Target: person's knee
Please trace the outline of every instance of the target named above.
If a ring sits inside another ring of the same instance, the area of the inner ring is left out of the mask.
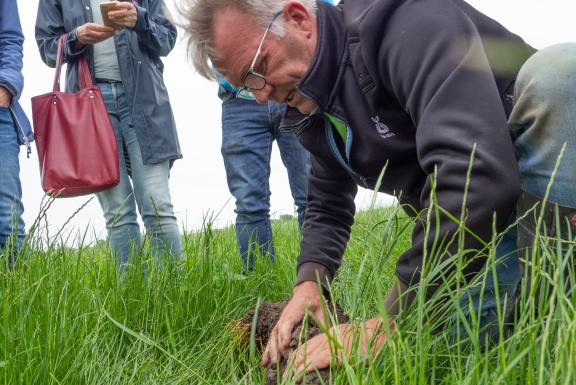
[[[575,133],[573,123],[576,113],[576,60],[576,44],[570,43],[565,43],[548,47],[536,53],[528,59],[519,72],[516,82],[514,107],[510,116],[509,123],[516,139],[516,149],[520,159],[521,167],[537,168],[548,171],[538,173],[547,175],[545,179],[539,176],[533,175],[543,180],[539,183],[546,186],[550,178],[549,170],[553,169],[562,147],[567,141],[569,150]],[[524,185],[526,184],[526,169],[523,173]],[[538,191],[530,191],[538,196]],[[565,159],[572,158],[569,153]]]
[[[144,224],[155,223],[166,224],[175,222],[175,218],[169,185],[169,169],[167,163],[156,165],[150,168],[141,180],[141,184],[136,187],[136,199]]]
[[[261,180],[261,178],[252,178],[249,176],[245,176],[244,178],[238,179],[229,185],[230,191],[235,199],[235,213],[239,215],[258,215],[259,213],[268,214],[270,206],[270,191],[266,180]]]
[[[547,47],[537,52],[526,61],[519,72],[516,81],[516,99],[521,98],[523,94],[528,92],[542,98],[547,98],[556,99],[555,94],[559,93],[563,93],[563,90],[574,89],[572,85],[576,84],[576,43],[563,43]]]
[[[269,211],[268,209],[261,209],[257,210],[249,210],[241,211],[237,210],[236,213],[237,214],[236,221],[237,224],[254,224],[259,222],[268,221],[270,220]]]
[[[170,226],[177,227],[177,221],[167,184],[162,183],[154,188],[149,188],[147,193],[140,198],[138,202],[141,215],[145,226],[148,232],[160,226],[162,228],[167,228]]]
[[[142,217],[145,224],[151,221],[157,223],[170,223],[175,221],[175,217],[172,203],[168,196],[156,195],[154,196],[150,196],[145,205],[146,206],[141,208],[142,213]]]
[[[137,225],[137,216],[135,207],[129,199],[121,201],[119,200],[111,200],[101,205],[106,223],[107,229],[128,225]]]

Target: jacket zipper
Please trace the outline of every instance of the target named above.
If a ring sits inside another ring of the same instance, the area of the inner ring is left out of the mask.
[[[329,146],[333,154],[342,167],[349,173],[361,181],[363,187],[369,189],[368,183],[366,178],[353,170],[349,162],[349,158],[351,149],[352,141],[352,134],[350,129],[347,129],[347,137],[345,147],[345,154],[348,161],[344,160],[336,143],[332,129],[332,125],[328,118],[323,115],[322,117],[324,121],[326,134]]]
[[[25,134],[20,121],[12,107],[10,107],[10,110],[12,115],[19,130],[22,135],[23,141],[23,143],[26,147],[27,154],[27,158],[30,158],[31,152],[31,146],[28,138]]]
[[[350,129],[347,129],[347,138],[345,146],[346,146],[346,155],[348,162],[344,160],[335,142],[332,130],[332,125],[328,118],[322,114],[325,124],[325,129],[329,145],[334,155],[339,163],[352,175],[359,179],[363,185],[363,187],[369,189],[367,179],[363,176],[354,171],[349,163],[349,157],[351,148],[352,138],[352,134]],[[310,97],[304,90],[298,89],[299,92],[305,97],[311,100],[314,100],[314,98]],[[336,115],[333,115],[337,118],[343,121],[345,121]]]

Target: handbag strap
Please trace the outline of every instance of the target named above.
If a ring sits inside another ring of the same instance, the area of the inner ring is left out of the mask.
[[[63,58],[63,48],[65,39],[65,35],[62,35],[59,39],[57,52],[56,63],[56,71],[53,86],[53,92],[59,92],[60,90],[60,77],[61,69]]]
[[[80,84],[80,88],[92,87],[94,85],[93,82],[88,65],[85,55],[81,56],[79,60],[78,73]]]
[[[66,33],[59,38],[57,54],[56,63],[56,70],[55,77],[53,85],[53,92],[60,92],[60,81],[61,69],[64,59],[64,46],[66,39]],[[92,87],[94,85],[89,69],[87,61],[83,54],[78,60],[78,76],[81,89],[88,87]]]

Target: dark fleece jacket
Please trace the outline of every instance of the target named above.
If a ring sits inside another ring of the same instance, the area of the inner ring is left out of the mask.
[[[339,266],[349,235],[355,211],[354,199],[358,185],[374,190],[379,173],[387,165],[380,191],[396,195],[412,215],[430,207],[433,182],[436,200],[445,213],[437,215],[432,209],[422,217],[431,223],[431,235],[426,240],[425,221],[418,221],[413,232],[412,245],[400,258],[397,265],[397,276],[407,287],[419,281],[425,252],[430,253],[434,238],[448,241],[459,227],[446,213],[460,219],[471,152],[475,149],[465,205],[466,249],[481,250],[492,235],[494,217],[496,230],[502,230],[510,217],[520,190],[519,173],[506,118],[511,109],[513,86],[518,69],[535,50],[499,24],[460,0],[345,0],[336,7],[318,5],[318,44],[311,65],[299,85],[299,92],[318,103],[319,109],[312,116],[297,116],[300,142],[311,152],[312,166],[309,182],[309,200],[298,262],[298,281],[315,280],[318,272],[323,283],[333,278]],[[332,130],[324,112],[344,120],[349,130],[347,144]],[[482,253],[469,253],[469,263],[463,272],[467,277],[480,270],[485,262]],[[431,262],[440,263],[456,250],[455,241],[445,251],[428,255]],[[289,127],[294,117],[292,110],[287,116],[285,124]],[[442,272],[451,272],[448,264]]]

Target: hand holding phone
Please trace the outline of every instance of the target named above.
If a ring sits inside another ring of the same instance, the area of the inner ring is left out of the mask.
[[[104,24],[115,28],[116,29],[121,29],[125,27],[133,28],[136,24],[137,18],[137,11],[135,6],[130,2],[109,1],[100,4]]]
[[[75,31],[78,47],[85,45],[95,44],[107,39],[114,35],[115,31],[114,28],[100,24],[94,23],[85,23],[85,24],[78,26]]]
[[[119,6],[119,2],[117,1],[108,1],[99,4],[103,21],[103,24],[107,26],[112,27],[118,30],[123,28],[123,26],[118,24],[111,20],[109,16],[109,12],[112,11],[120,9]]]

